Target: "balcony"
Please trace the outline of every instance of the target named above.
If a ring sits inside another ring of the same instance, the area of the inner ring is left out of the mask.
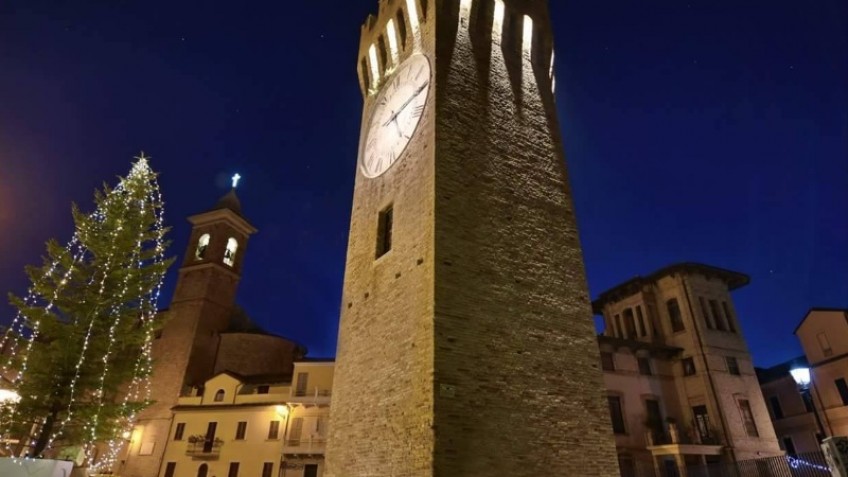
[[[296,439],[289,439],[284,442],[283,450],[283,454],[289,456],[323,456],[326,445],[326,437],[316,437],[318,438]]]
[[[219,458],[221,450],[223,444],[223,440],[216,438],[212,440],[209,440],[204,437],[199,437],[191,436],[186,448],[186,455],[191,457],[196,460],[215,460]]]
[[[325,389],[315,388],[310,390],[294,390],[290,399],[290,402],[296,404],[301,404],[307,407],[314,406],[324,406],[330,404],[331,396],[331,389]]]
[[[654,456],[663,455],[720,455],[722,447],[721,440],[717,431],[710,429],[702,434],[699,430],[693,429],[686,432],[681,432],[676,423],[669,422],[664,426],[660,425],[648,430],[646,436],[649,449]]]

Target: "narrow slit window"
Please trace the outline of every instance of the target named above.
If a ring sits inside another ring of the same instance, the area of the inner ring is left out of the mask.
[[[399,62],[399,53],[397,32],[394,24],[394,20],[390,19],[387,24],[388,45],[389,47],[391,60],[393,65],[397,65]]]
[[[376,88],[380,81],[379,64],[377,56],[377,50],[376,46],[372,44],[369,49],[369,61],[370,65],[371,87]]]
[[[523,49],[532,59],[533,35],[534,30],[533,25],[533,21],[531,17],[525,14],[523,21],[524,21],[523,30]]]
[[[384,36],[381,34],[378,40],[379,51],[382,69],[383,72],[387,71],[389,66],[387,48]]]
[[[381,212],[379,216],[377,240],[377,250],[376,257],[379,258],[386,254],[392,249],[393,231],[393,207],[390,206]]]
[[[422,19],[426,20],[427,19],[428,5],[428,0],[421,0]]]
[[[403,10],[398,10],[397,17],[397,28],[400,40],[400,46],[401,50],[406,50],[407,31],[405,19]]]
[[[667,309],[669,316],[671,327],[673,332],[681,332],[685,330],[680,308],[678,301],[674,298],[667,301]]]
[[[728,329],[731,332],[736,333],[736,327],[734,323],[734,319],[731,313],[727,302],[722,302],[722,306],[727,323]]]
[[[367,59],[363,57],[361,63],[361,67],[362,79],[364,84],[364,88],[367,92],[371,87],[371,80],[369,72]]]

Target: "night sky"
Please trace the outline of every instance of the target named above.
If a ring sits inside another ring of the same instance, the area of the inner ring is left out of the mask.
[[[93,188],[128,171],[133,156],[143,149],[161,175],[175,256],[184,254],[189,228],[184,217],[209,208],[226,191],[233,172],[245,176],[239,191],[245,214],[261,231],[249,244],[238,302],[267,330],[304,342],[313,357],[334,355],[362,103],[355,72],[360,24],[377,8],[377,0],[178,1],[150,0],[73,1],[7,0],[0,2],[0,228],[0,291],[25,292],[25,264],[39,264],[47,238],[70,239],[72,200],[90,210]],[[677,261],[698,261],[750,274],[753,282],[733,295],[756,365],[770,365],[801,354],[792,331],[810,306],[848,307],[848,4],[843,0],[790,1],[740,0],[591,1],[551,0],[557,47],[558,101],[592,296],[629,278]],[[168,306],[176,269],[172,268],[162,306]],[[0,306],[0,322],[8,322],[13,310]]]

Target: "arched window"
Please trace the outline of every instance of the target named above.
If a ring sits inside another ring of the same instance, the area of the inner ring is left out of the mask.
[[[225,392],[222,388],[216,392],[216,393],[214,397],[214,402],[223,402],[225,396]]]
[[[207,477],[208,471],[208,466],[207,464],[203,464],[198,468],[197,477]]]
[[[238,241],[234,238],[230,237],[228,241],[225,251],[223,260],[225,264],[232,267],[235,263],[236,255],[238,247]]]
[[[199,238],[195,254],[196,260],[200,260],[204,259],[207,250],[210,242],[211,238],[210,234],[206,233],[208,234],[204,234]]]
[[[368,68],[367,59],[363,56],[361,63],[361,67],[362,77],[364,84],[364,88],[367,92],[371,87],[371,80]]]

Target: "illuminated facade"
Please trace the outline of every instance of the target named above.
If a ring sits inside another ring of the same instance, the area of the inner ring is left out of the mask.
[[[361,477],[378,475],[429,476],[548,475],[617,476],[614,441],[606,408],[599,358],[553,93],[553,34],[546,0],[380,0],[377,14],[369,16],[361,29],[357,68],[364,105],[341,313],[333,402],[333,424],[327,451],[327,473],[333,477]]]
[[[173,420],[172,409],[182,397],[211,378],[225,371],[244,376],[291,374],[294,360],[304,357],[305,349],[292,341],[250,328],[242,313],[234,304],[248,238],[257,231],[242,215],[240,203],[234,189],[220,199],[213,209],[190,217],[192,230],[170,307],[162,312],[169,315],[164,328],[158,332],[153,345],[154,368],[151,383],[153,404],[140,413],[114,471],[123,477],[151,477],[158,476]]]
[[[686,467],[718,462],[763,458],[781,454],[745,340],[729,293],[747,284],[749,279],[743,274],[699,264],[678,264],[659,270],[648,276],[634,278],[603,293],[593,304],[596,313],[604,317],[604,333],[599,338],[602,367],[622,475],[640,475],[639,468],[654,468],[663,475],[670,471],[684,472]]]
[[[208,477],[221,476],[290,477],[321,477],[323,473],[323,458],[329,424],[329,406],[331,397],[333,374],[333,360],[310,360],[296,362],[291,375],[243,377],[226,371],[204,382],[203,388],[196,388],[187,396],[180,397],[173,411],[173,417],[158,477]]]
[[[813,308],[805,316],[794,332],[806,355],[771,368],[758,370],[763,391],[782,447],[790,454],[802,454],[819,450],[819,442],[826,437],[848,436],[848,310],[835,308]]]

